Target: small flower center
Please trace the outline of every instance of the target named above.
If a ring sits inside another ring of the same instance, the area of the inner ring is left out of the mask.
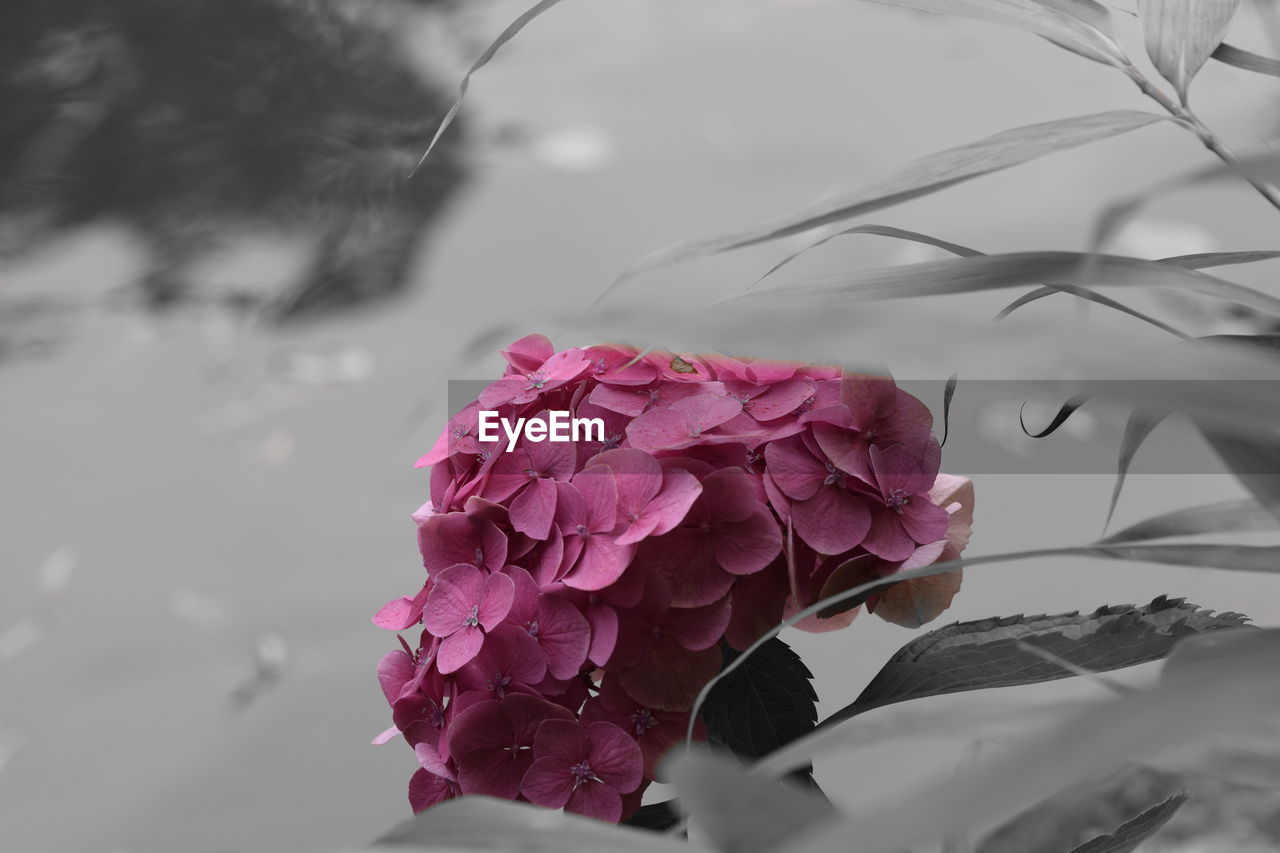
[[[569,769],[574,778],[574,787],[576,788],[584,784],[589,781],[601,781],[592,771],[587,761],[583,761],[570,767]]]
[[[535,620],[529,623],[526,627],[528,634],[535,638],[538,636],[539,628],[538,622]]]
[[[581,524],[577,526],[576,531],[577,535],[581,536],[586,537],[590,535],[590,530],[584,525]]]
[[[532,390],[542,389],[545,385],[547,380],[546,375],[539,371],[536,371],[527,375],[529,382],[529,388]]]
[[[911,496],[901,489],[895,489],[885,500],[886,506],[894,509],[901,514],[903,507],[911,502]]]
[[[478,614],[479,605],[478,604],[471,607],[463,621],[463,627],[476,627],[479,625]]]
[[[478,567],[484,565],[484,557],[483,548],[477,547],[475,551],[476,563]]]
[[[843,475],[831,462],[826,462],[825,466],[828,473],[824,481],[824,485],[843,485]]]
[[[639,708],[633,713],[632,718],[635,732],[637,737],[641,736],[649,729],[658,725],[658,721],[654,717],[650,710],[646,708]]]
[[[506,690],[511,681],[511,677],[505,676],[499,671],[495,671],[494,675],[489,684],[490,689],[494,692],[495,696],[500,699],[505,696]]]
[[[616,448],[620,446],[624,436],[620,433],[609,437],[603,442],[602,450],[607,450]]]

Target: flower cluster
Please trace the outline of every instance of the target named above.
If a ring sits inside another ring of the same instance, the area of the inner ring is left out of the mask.
[[[403,734],[420,762],[408,793],[415,812],[460,794],[487,794],[619,821],[634,812],[665,751],[685,735],[693,700],[722,666],[722,642],[740,650],[786,617],[829,595],[898,571],[956,557],[968,540],[973,491],[968,479],[938,474],[940,451],[928,409],[887,377],[845,373],[836,368],[597,346],[556,351],[545,337],[532,335],[506,348],[507,372],[451,420],[419,467],[431,466],[430,501],[414,515],[426,579],[415,595],[390,601],[373,620],[393,632],[423,627],[419,642],[386,655],[378,672],[395,724],[378,742]],[[916,627],[946,610],[959,587],[960,572],[897,583],[865,601],[866,609],[894,623]],[[604,427],[571,442],[539,440],[562,411]],[[515,438],[482,430],[482,412],[542,425]],[[798,627],[821,632],[849,625],[860,608],[808,618]]]

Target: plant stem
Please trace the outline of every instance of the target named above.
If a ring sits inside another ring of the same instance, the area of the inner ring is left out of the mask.
[[[1181,124],[1196,134],[1204,146],[1225,164],[1237,171],[1276,209],[1280,211],[1280,191],[1266,182],[1257,180],[1244,173],[1237,158],[1221,139],[1191,111],[1186,104],[1176,102],[1166,93],[1157,87],[1131,63],[1122,68],[1143,93],[1154,100],[1167,111]]]

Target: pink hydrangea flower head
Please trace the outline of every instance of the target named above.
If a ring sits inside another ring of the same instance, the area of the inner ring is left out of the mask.
[[[608,822],[617,822],[623,814],[622,796],[637,789],[642,782],[644,762],[640,747],[619,727],[607,722],[580,723],[576,721],[551,719],[541,723],[534,741],[534,759],[523,779],[520,792],[532,803],[551,808],[560,808]]]
[[[424,611],[424,625],[430,633],[442,640],[437,657],[437,668],[444,674],[453,673],[473,659],[483,646],[486,632],[497,628],[511,608],[514,597],[514,585],[510,578],[501,574],[487,575],[474,565],[460,564],[446,569],[436,577]]]

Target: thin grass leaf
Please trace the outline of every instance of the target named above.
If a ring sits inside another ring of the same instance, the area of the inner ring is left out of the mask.
[[[1120,67],[1126,60],[1113,32],[1109,14],[1105,8],[1089,0],[977,0],[873,0],[883,4],[939,14],[955,15],[1014,27],[1043,37],[1056,45],[1086,58],[1111,66]]]
[[[1033,433],[1028,430],[1023,415],[1026,403],[1020,407],[1019,416],[1020,427],[1027,436],[1034,438],[1043,438],[1049,436],[1062,426],[1070,417],[1091,398],[1087,395],[1080,395],[1071,398],[1063,404],[1050,423],[1041,432]]]
[[[1280,251],[1251,251],[1247,252],[1206,253],[1164,258],[1159,261],[1195,270],[1251,263],[1280,258]],[[1020,307],[1061,291],[1061,288],[1049,287],[1045,286],[1029,292],[1015,300],[999,312],[994,319],[1003,320]],[[1188,336],[1168,326],[1167,330],[1172,331],[1182,337]]]
[[[1101,540],[1096,544],[1125,544],[1173,537],[1201,535],[1215,533],[1268,531],[1280,529],[1280,521],[1269,511],[1253,500],[1234,500],[1181,509],[1146,519]]]
[[[1085,844],[1074,849],[1071,853],[1132,853],[1145,841],[1165,825],[1186,801],[1186,795],[1178,795],[1167,800],[1124,823],[1113,833],[1095,838]]]
[[[871,224],[848,228],[819,239],[802,249],[787,256],[772,267],[746,290],[750,291],[777,272],[803,255],[839,237],[862,234],[894,238],[932,246],[962,257],[976,257],[985,253],[921,233],[884,225]]]
[[[959,374],[953,373],[948,379],[944,387],[943,398],[943,433],[940,442],[940,446],[945,446],[949,433],[949,423],[950,411],[957,386]]]
[[[633,853],[688,853],[702,849],[649,831],[607,824],[597,820],[549,810],[528,804],[482,796],[467,796],[437,804],[378,839],[372,849],[471,851],[512,850],[553,853],[597,853],[603,850]]]
[[[645,255],[626,269],[597,299],[597,303],[628,279],[663,266],[773,240],[903,203],[981,176],[1062,151],[1132,131],[1167,119],[1152,113],[1124,110],[1081,116],[1022,127],[998,133],[975,142],[921,158],[889,172],[851,191],[842,193],[751,228],[702,241],[680,244]]]
[[[1261,506],[1280,520],[1280,434],[1274,430],[1252,435],[1234,434],[1200,424],[1200,430],[1214,451]]]
[[[732,297],[727,303],[741,303],[837,297],[854,302],[964,294],[1020,286],[1045,281],[1070,280],[1087,273],[1086,285],[1139,286],[1188,290],[1243,305],[1274,316],[1280,316],[1280,299],[1264,292],[1175,265],[1129,257],[1056,251],[1052,252],[1021,252],[851,271],[820,277],[811,283]]]
[[[1160,74],[1173,85],[1183,103],[1187,103],[1189,86],[1198,72],[1222,43],[1233,19],[1241,6],[1241,0],[1139,0],[1138,11],[1148,54]]]
[[[1270,76],[1280,77],[1280,61],[1266,57],[1223,43],[1212,54],[1213,59],[1236,68]]]
[[[513,21],[488,47],[469,69],[460,82],[457,96],[435,133],[427,148],[409,176],[411,179],[422,166],[442,136],[454,120],[468,91],[471,78],[474,74],[490,62],[501,48],[519,33],[526,25],[552,7],[558,4],[562,0],[542,0],[526,11]]]

